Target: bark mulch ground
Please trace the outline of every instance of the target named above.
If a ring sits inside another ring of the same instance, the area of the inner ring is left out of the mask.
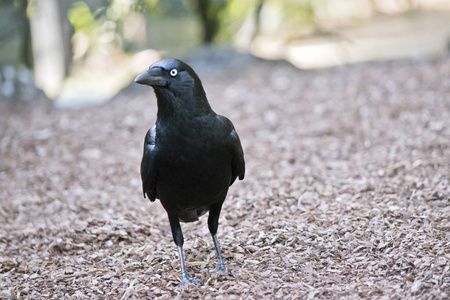
[[[142,87],[137,93],[123,94],[109,104],[76,110],[62,110],[38,104],[20,108],[2,103],[0,116],[0,299],[262,299],[361,299],[444,299],[450,297],[450,194],[449,181],[450,159],[450,56],[433,59],[370,63],[316,71],[301,71],[283,64],[254,63],[243,69],[216,70],[201,77],[213,108],[233,121],[241,137],[247,160],[247,178],[231,187],[221,215],[218,235],[228,273],[216,275],[214,250],[204,217],[197,223],[183,224],[186,262],[190,274],[204,282],[201,286],[176,287],[180,279],[178,255],[172,240],[167,217],[159,202],[151,203],[142,197],[139,170],[144,135],[156,118],[156,101],[151,89]]]

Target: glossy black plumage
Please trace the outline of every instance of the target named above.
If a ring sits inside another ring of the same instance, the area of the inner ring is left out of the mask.
[[[187,64],[175,59],[165,59],[154,64],[146,71],[136,78],[135,82],[152,86],[156,94],[158,109],[156,124],[145,134],[144,151],[141,167],[141,175],[144,195],[152,201],[159,198],[168,215],[174,240],[179,252],[182,272],[181,285],[188,283],[195,284],[200,282],[192,278],[185,269],[182,249],[183,237],[179,221],[189,222],[198,221],[198,217],[209,211],[208,224],[214,243],[218,261],[216,270],[225,271],[216,237],[219,215],[229,187],[238,178],[243,180],[245,172],[244,155],[239,138],[230,120],[215,113],[210,107],[200,80],[194,71]]]

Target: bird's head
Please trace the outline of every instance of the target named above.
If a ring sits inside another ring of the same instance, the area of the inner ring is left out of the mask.
[[[153,87],[157,95],[177,97],[186,96],[191,97],[195,96],[200,97],[204,97],[205,93],[199,78],[192,68],[182,61],[175,59],[164,59],[151,65],[149,69],[137,76],[135,80],[136,83],[146,85]]]

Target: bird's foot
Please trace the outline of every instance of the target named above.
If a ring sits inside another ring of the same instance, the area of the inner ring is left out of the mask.
[[[182,277],[180,284],[177,286],[179,287],[183,286],[187,284],[188,285],[192,285],[196,286],[200,284],[201,284],[201,280],[197,279],[196,279],[192,277],[187,273],[185,274],[183,274]]]
[[[215,269],[216,273],[217,272],[227,273],[225,272],[227,271],[223,263],[222,264],[218,263]]]

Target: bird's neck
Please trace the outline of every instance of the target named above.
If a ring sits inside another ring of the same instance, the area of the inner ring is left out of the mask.
[[[205,93],[196,95],[173,95],[175,94],[167,95],[166,91],[155,91],[157,99],[158,110],[157,117],[159,121],[163,121],[176,119],[181,122],[184,120],[188,120],[194,118],[210,114],[215,114],[208,102]]]

